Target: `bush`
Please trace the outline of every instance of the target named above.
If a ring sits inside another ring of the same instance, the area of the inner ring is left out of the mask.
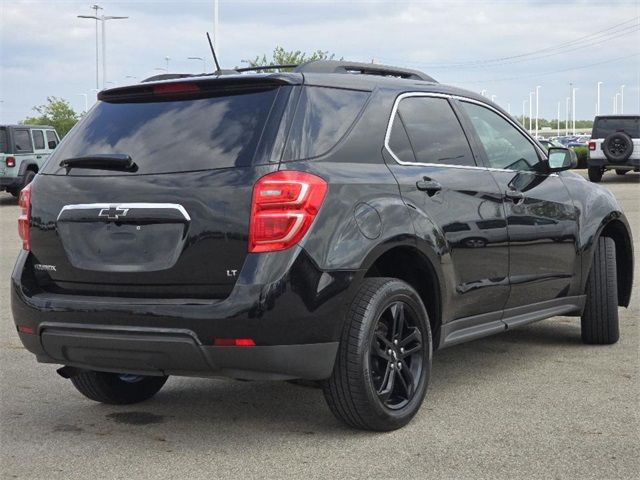
[[[577,169],[586,169],[587,167],[588,151],[587,147],[574,147],[573,149],[575,152],[577,156],[578,160]]]

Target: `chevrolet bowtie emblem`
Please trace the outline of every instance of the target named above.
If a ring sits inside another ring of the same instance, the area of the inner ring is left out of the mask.
[[[121,217],[126,216],[129,210],[128,208],[124,208],[116,206],[110,206],[109,208],[105,208],[101,209],[98,216],[101,217],[107,217],[108,220],[117,220]]]

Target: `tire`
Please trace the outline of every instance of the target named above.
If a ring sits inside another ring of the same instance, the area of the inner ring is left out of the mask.
[[[32,182],[36,175],[36,174],[37,173],[32,170],[27,170],[24,175],[23,183],[18,192],[18,196],[19,195],[19,191],[23,189]]]
[[[622,176],[626,174],[627,172],[627,170],[621,169],[615,169],[615,173],[618,175]]]
[[[632,138],[627,133],[621,132],[615,132],[605,138],[602,144],[602,149],[605,156],[611,163],[617,163],[624,162],[629,159],[633,152],[634,147]]]
[[[152,397],[160,390],[167,380],[167,376],[150,376],[122,375],[114,373],[91,371],[85,371],[70,378],[76,389],[86,397],[97,402],[115,405],[123,405],[141,402]]]
[[[337,418],[352,427],[365,430],[388,431],[397,429],[407,424],[419,410],[427,390],[432,360],[432,345],[431,332],[427,312],[417,292],[405,282],[391,278],[366,278],[351,304],[343,329],[332,376],[323,383],[323,393],[330,409]]]
[[[616,260],[616,253],[614,239],[602,236],[598,241],[594,254],[592,266],[587,282],[586,293],[587,298],[585,308],[581,320],[581,332],[583,342],[587,344],[613,344],[617,342],[619,337],[618,298]]]
[[[588,167],[588,176],[590,181],[594,183],[598,183],[601,181],[604,171],[605,170],[601,167]]]

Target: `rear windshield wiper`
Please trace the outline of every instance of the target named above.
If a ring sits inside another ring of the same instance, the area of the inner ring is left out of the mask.
[[[67,169],[67,172],[73,168],[125,171],[134,172],[139,168],[129,155],[125,154],[95,154],[91,155],[68,158],[61,161],[59,165]]]

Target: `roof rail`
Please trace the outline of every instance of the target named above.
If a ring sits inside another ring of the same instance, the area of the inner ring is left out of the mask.
[[[304,63],[298,66],[294,71],[300,73],[329,73],[350,74],[357,73],[361,74],[397,77],[414,80],[421,80],[433,83],[437,83],[437,81],[428,75],[417,70],[408,69],[379,64],[328,60],[318,60]]]
[[[234,71],[239,73],[253,71],[259,71],[275,69],[293,69],[299,66],[298,64],[278,64],[274,65],[254,66],[238,68],[233,69]]]

